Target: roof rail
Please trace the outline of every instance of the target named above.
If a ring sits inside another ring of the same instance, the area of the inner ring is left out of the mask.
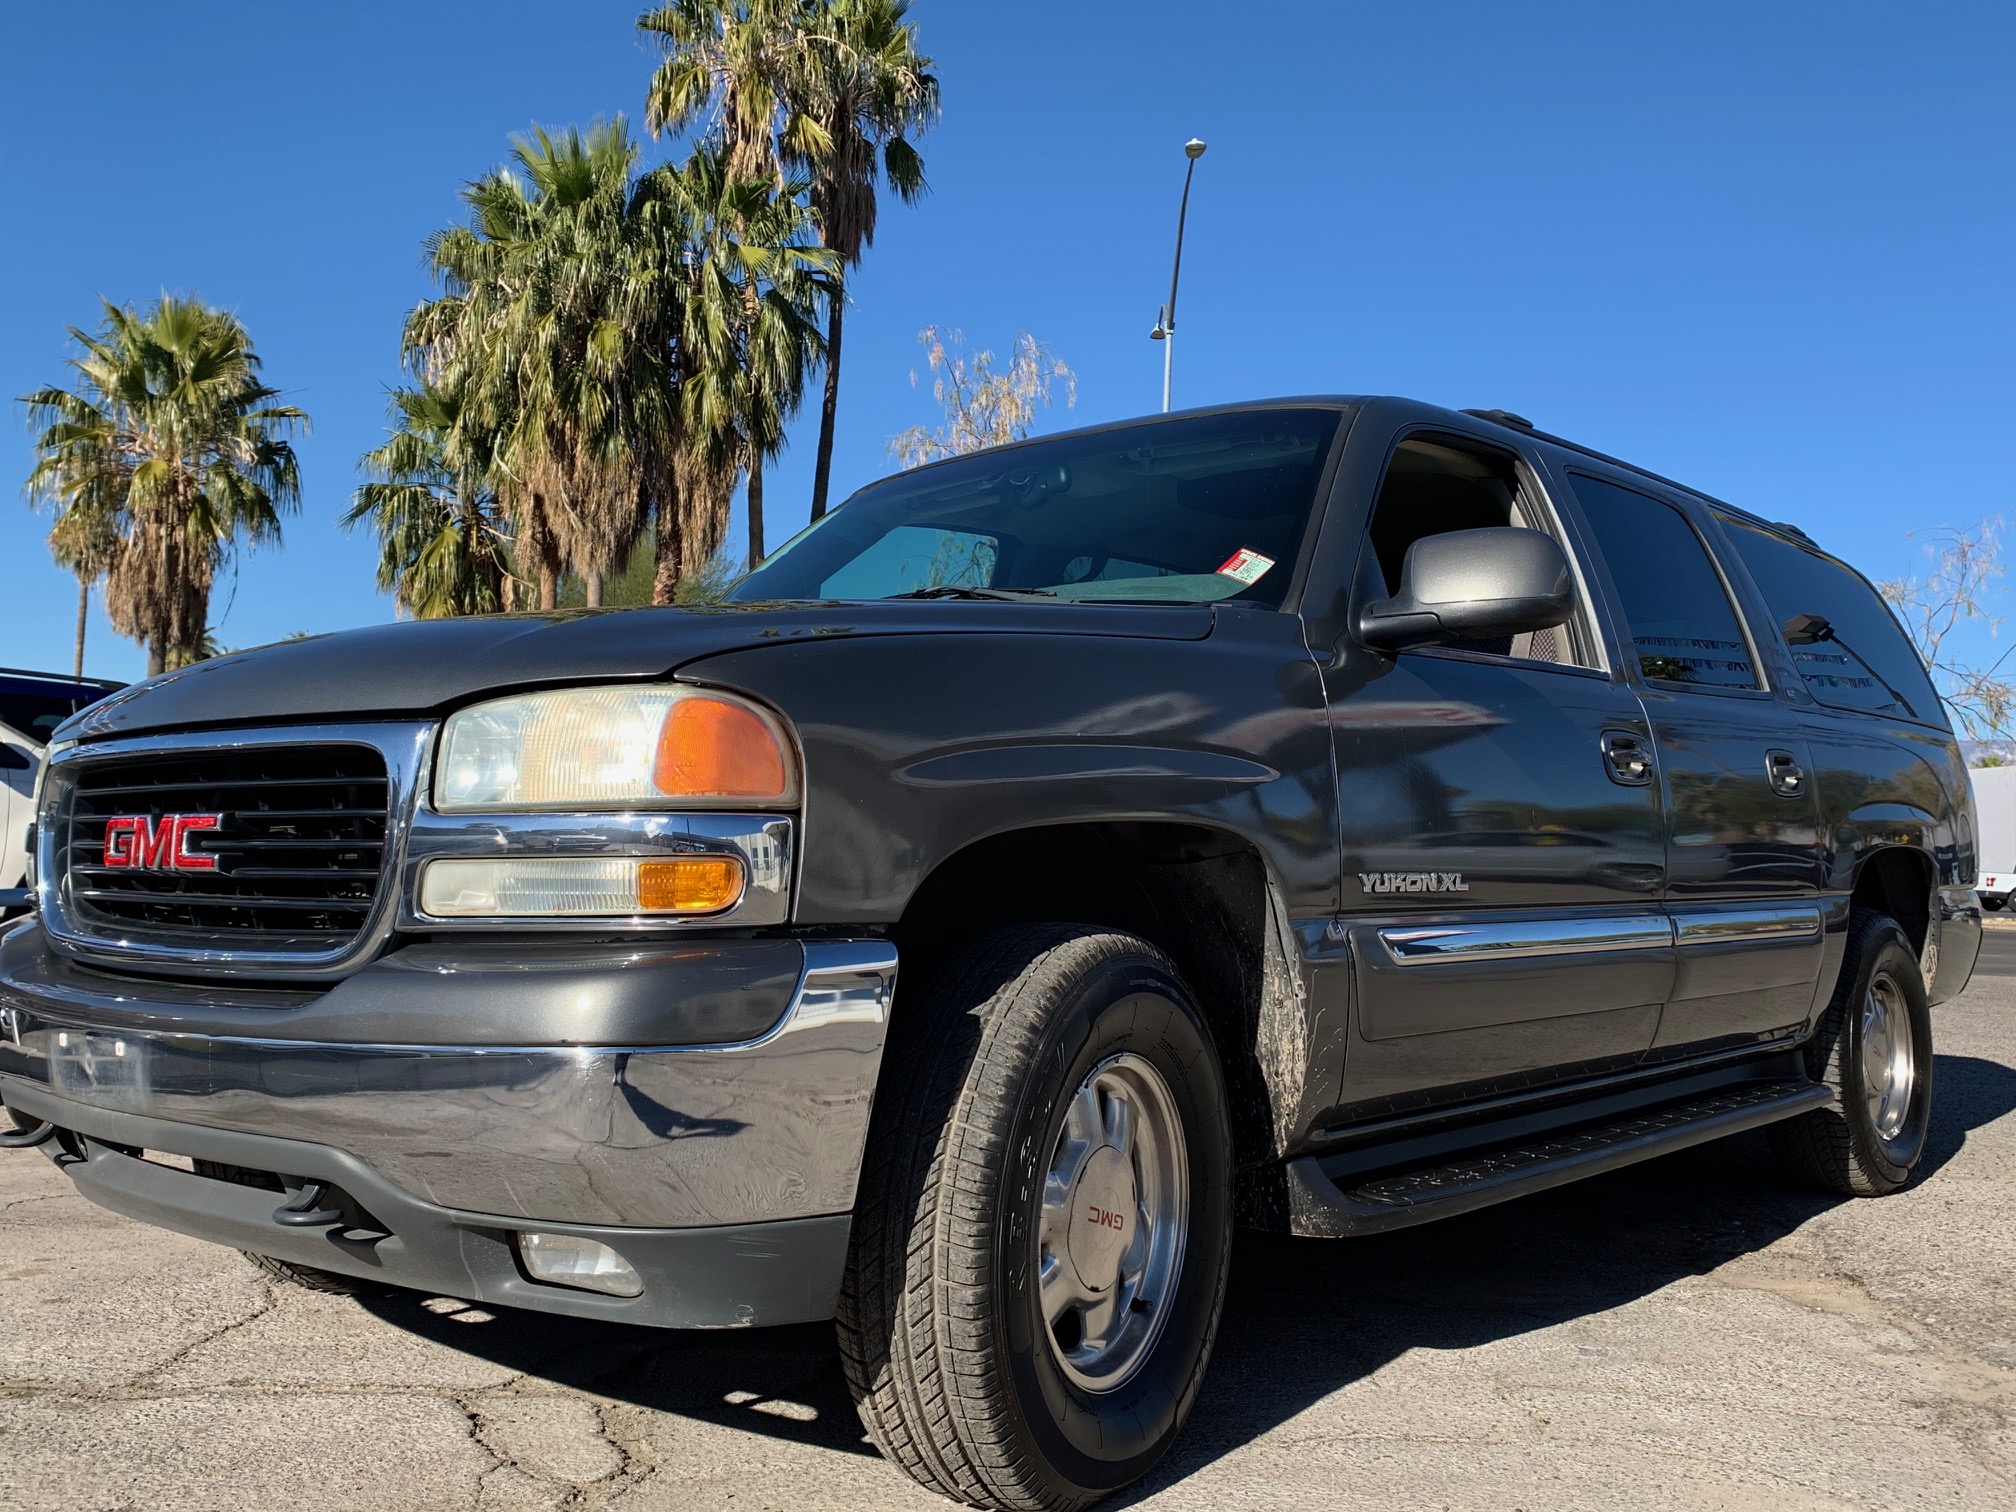
[[[1589,446],[1555,434],[1541,431],[1526,422],[1526,427],[1535,439],[1602,462],[1679,491],[1750,524],[1780,532],[1821,550],[1817,542],[1800,528],[1787,523],[1770,520],[1689,485]],[[1502,412],[1466,410],[1461,412],[1495,420]]]
[[[70,674],[0,666],[0,675],[12,675],[29,677],[67,684],[104,686],[115,690],[125,685],[110,679],[74,676]]]
[[[1465,408],[1461,413],[1511,427],[1532,431],[1536,429],[1534,423],[1525,417],[1501,408]]]

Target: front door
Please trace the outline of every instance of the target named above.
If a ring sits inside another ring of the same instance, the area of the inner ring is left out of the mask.
[[[1807,1019],[1823,951],[1822,885],[1825,859],[1811,754],[1795,714],[1768,690],[1725,579],[1695,526],[1676,502],[1576,471],[1568,478],[1607,571],[1629,656],[1637,665],[1668,819],[1666,896],[1680,950],[1677,980],[1655,1042],[1657,1050],[1681,1055],[1796,1033]]]
[[[1661,790],[1646,759],[1654,740],[1632,688],[1609,668],[1586,604],[1568,626],[1504,641],[1383,654],[1343,639],[1331,652],[1330,697],[1340,799],[1344,905],[1338,927],[1351,944],[1356,1008],[1347,1061],[1347,1104],[1357,1117],[1625,1067],[1644,1057],[1673,983],[1675,953],[1661,900],[1664,866]],[[1350,444],[1372,438],[1386,453],[1350,599],[1354,606],[1394,591],[1408,544],[1438,532],[1510,523],[1546,530],[1569,544],[1530,463],[1481,439],[1424,429],[1379,435],[1361,417]]]

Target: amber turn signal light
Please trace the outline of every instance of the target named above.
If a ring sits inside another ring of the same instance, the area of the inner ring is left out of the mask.
[[[779,737],[765,719],[746,705],[700,694],[679,698],[670,709],[660,732],[653,772],[655,786],[665,794],[684,797],[777,800],[788,793],[787,762]]]
[[[744,883],[743,863],[735,857],[710,855],[646,861],[639,865],[636,880],[637,904],[640,912],[692,914],[718,911],[732,906],[740,897]]]

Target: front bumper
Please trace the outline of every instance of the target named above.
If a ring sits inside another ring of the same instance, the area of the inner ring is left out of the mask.
[[[259,1253],[500,1302],[684,1324],[794,1321],[832,1308],[896,971],[894,950],[883,942],[766,940],[416,946],[389,956],[325,992],[145,981],[84,970],[55,955],[34,925],[0,937],[0,1101],[72,1134],[59,1157],[87,1195],[120,1212]],[[121,1152],[135,1149],[185,1156],[337,1185],[385,1235],[371,1244],[273,1223],[274,1194],[175,1171]],[[510,1235],[529,1230],[588,1233],[624,1253],[648,1278],[644,1297],[625,1302],[532,1283],[517,1272]],[[797,1278],[748,1297],[723,1282],[758,1253]]]

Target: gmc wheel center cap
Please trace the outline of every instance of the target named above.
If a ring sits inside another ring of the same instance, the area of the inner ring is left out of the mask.
[[[1082,1283],[1091,1291],[1105,1291],[1118,1281],[1120,1262],[1129,1245],[1137,1222],[1137,1194],[1132,1162],[1109,1144],[1094,1152],[1085,1162],[1074,1190],[1069,1245],[1072,1263]]]

